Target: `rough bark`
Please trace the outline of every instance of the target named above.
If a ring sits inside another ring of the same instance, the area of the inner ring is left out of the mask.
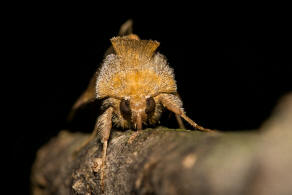
[[[273,116],[258,130],[245,132],[207,133],[196,131],[168,129],[164,127],[159,127],[155,129],[146,129],[131,143],[127,142],[133,131],[122,132],[114,131],[110,140],[108,149],[105,184],[105,194],[214,194],[218,195],[251,194],[263,195],[276,194],[292,194],[292,115],[292,95],[290,94],[283,99],[275,111]],[[93,141],[76,155],[72,154],[89,135],[64,131],[39,150],[32,172],[32,194],[101,194],[98,166],[99,166],[102,146],[97,140]]]

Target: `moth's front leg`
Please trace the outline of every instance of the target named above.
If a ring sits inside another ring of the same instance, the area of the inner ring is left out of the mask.
[[[182,106],[182,102],[179,98],[178,96],[171,94],[167,94],[163,93],[165,94],[161,94],[157,97],[160,103],[169,110],[177,115],[181,117],[185,120],[191,125],[195,128],[202,131],[213,131],[213,130],[205,128],[199,125],[189,118],[184,112]]]
[[[102,156],[102,162],[100,170],[100,176],[102,192],[104,189],[104,172],[106,161],[106,154],[109,136],[110,136],[110,132],[112,127],[112,117],[113,109],[114,108],[110,107],[97,119],[96,125],[94,131],[95,133],[92,133],[96,135],[96,132],[99,136],[101,141],[103,145]]]

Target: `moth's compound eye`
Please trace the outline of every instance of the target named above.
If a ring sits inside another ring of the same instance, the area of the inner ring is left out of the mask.
[[[156,104],[154,99],[152,98],[154,97],[150,97],[146,99],[146,106],[145,113],[149,116],[150,116],[154,113],[155,107]]]
[[[125,99],[123,99],[122,101],[121,99],[120,106],[120,111],[122,115],[124,118],[124,119],[129,120],[131,119],[131,114],[130,101]]]

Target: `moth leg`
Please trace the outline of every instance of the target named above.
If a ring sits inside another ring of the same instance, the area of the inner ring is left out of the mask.
[[[157,96],[157,97],[160,103],[169,110],[177,115],[181,117],[185,120],[191,125],[195,128],[201,131],[206,131],[208,132],[213,131],[213,130],[205,128],[199,125],[192,120],[187,116],[185,114],[182,107],[182,103],[180,99],[176,96],[172,94],[161,94]]]
[[[180,129],[186,129],[180,116],[181,115],[175,114],[176,119]],[[178,94],[180,93],[176,93],[177,98],[180,100],[181,98],[182,97]]]
[[[186,129],[180,116],[181,115],[175,114],[176,119],[180,129]]]
[[[101,160],[102,160],[101,166],[99,170],[100,170],[100,183],[102,191],[104,190],[104,175],[105,177],[104,171],[106,163],[106,154],[109,136],[110,136],[110,132],[112,127],[112,118],[113,108],[111,107],[109,107],[103,114],[98,117],[95,127],[91,135],[75,152],[75,154],[82,150],[85,146],[99,135],[101,142],[103,145]]]
[[[104,118],[111,116],[110,117],[112,116],[113,108],[108,108],[103,114],[99,116],[97,120],[93,131],[88,139],[87,139],[75,150],[75,154],[79,152],[94,139],[97,137],[97,134],[102,137],[103,134],[110,133],[111,125],[110,123],[110,125],[109,132],[106,131],[108,130],[104,130],[100,129],[100,126],[104,123],[101,123],[105,121],[108,120]],[[111,119],[110,122],[111,124]]]
[[[104,171],[106,163],[106,153],[108,144],[108,140],[110,135],[110,133],[112,126],[112,117],[113,109],[114,108],[110,107],[98,118],[94,132],[96,132],[99,136],[103,145],[102,154],[102,162],[100,170],[100,183],[102,191],[104,191],[104,178],[105,176]]]

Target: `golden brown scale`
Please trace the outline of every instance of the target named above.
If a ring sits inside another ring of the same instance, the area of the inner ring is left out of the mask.
[[[173,71],[169,66],[165,57],[156,51],[160,42],[149,40],[140,40],[138,36],[131,33],[132,23],[128,21],[121,27],[120,34],[125,36],[115,37],[111,39],[112,46],[114,52],[106,56],[104,61],[92,80],[91,81],[86,91],[82,94],[73,107],[72,113],[81,106],[92,100],[104,98],[103,105],[105,109],[104,113],[98,117],[94,130],[89,140],[80,147],[84,146],[98,135],[103,145],[102,164],[100,172],[101,180],[101,185],[104,186],[104,168],[106,160],[106,151],[112,123],[123,128],[133,128],[138,130],[129,141],[130,143],[143,127],[143,125],[152,124],[156,124],[159,120],[163,107],[174,113],[180,127],[184,128],[181,117],[198,130],[207,131],[211,131],[200,126],[185,115],[182,106],[182,102],[177,93],[177,89]]]

